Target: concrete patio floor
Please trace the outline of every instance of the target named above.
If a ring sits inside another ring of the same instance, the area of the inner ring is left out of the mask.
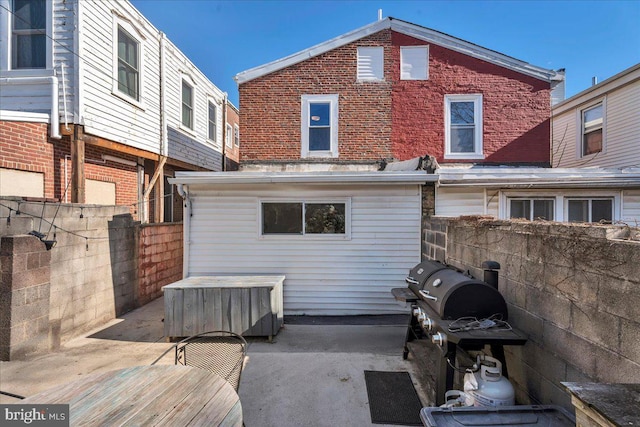
[[[371,422],[364,376],[364,370],[397,371],[409,371],[420,396],[422,387],[418,383],[413,364],[401,358],[405,328],[402,324],[332,325],[308,325],[296,323],[285,325],[271,344],[264,338],[248,338],[249,345],[239,390],[246,427],[275,426],[381,426]],[[0,362],[0,389],[22,395],[28,396],[88,374],[139,365],[148,365],[170,346],[163,337],[163,298],[158,299],[83,336],[69,341],[59,351],[22,361]],[[15,399],[0,395],[0,403],[20,403]],[[169,356],[162,363],[172,363]]]

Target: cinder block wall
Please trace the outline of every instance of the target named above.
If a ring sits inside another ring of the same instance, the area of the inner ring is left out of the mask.
[[[50,280],[50,253],[46,249],[44,244],[38,238],[27,235],[0,238],[0,360],[19,359],[30,353],[49,349],[49,318]]]
[[[161,296],[162,292],[161,287],[182,279],[183,267],[183,227],[181,222],[174,224],[148,224],[140,227],[139,255],[138,261],[139,269],[139,287],[138,304],[143,305]]]
[[[475,277],[482,277],[481,263],[485,260],[495,260],[501,264],[499,288],[508,303],[510,324],[528,334],[528,343],[522,347],[507,347],[507,361],[511,380],[516,389],[516,398],[519,403],[559,404],[571,410],[570,397],[559,383],[563,381],[618,383],[640,383],[640,243],[628,229],[612,226],[497,221],[488,219],[439,219],[431,218],[431,233],[426,233],[424,258],[434,258],[430,255],[445,250],[445,262],[472,272]],[[442,247],[442,233],[446,239]]]

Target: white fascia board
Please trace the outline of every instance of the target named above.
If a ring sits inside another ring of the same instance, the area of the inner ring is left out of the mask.
[[[21,111],[4,110],[0,110],[0,121],[32,122],[35,123],[50,123],[50,114],[46,113],[42,113]]]
[[[606,94],[614,91],[622,87],[640,80],[640,64],[637,64],[597,84],[590,87],[567,99],[553,106],[552,109],[553,115],[557,115],[573,109],[582,104],[589,102]]]
[[[535,188],[553,187],[557,188],[594,187],[614,187],[619,186],[632,187],[640,187],[640,168],[615,169],[611,168],[530,168],[488,167],[483,169],[465,168],[442,168],[435,173],[439,176],[438,186],[449,187],[482,186],[488,187]]]
[[[448,49],[516,71],[547,82],[564,80],[564,76],[556,71],[532,65],[526,62],[517,59],[446,34],[427,28],[395,19],[391,23],[392,30],[418,39],[444,47]]]
[[[384,29],[390,28],[391,24],[390,18],[386,18],[334,38],[275,61],[238,73],[234,78],[238,85],[287,67],[353,42],[369,35],[374,34]]]
[[[539,67],[500,53],[425,27],[388,17],[335,38],[275,61],[238,73],[234,78],[238,85],[287,67],[345,45],[385,29],[389,29],[431,43],[513,70],[548,82],[564,80],[564,75],[553,70]]]
[[[356,183],[381,184],[400,184],[404,183],[417,184],[423,184],[429,182],[434,182],[438,180],[438,175],[428,174],[424,171],[398,172],[358,172],[354,172],[343,172],[291,173],[281,172],[275,173],[253,172],[176,172],[175,178],[168,179],[171,184],[249,184],[284,183],[319,184],[352,184]]]

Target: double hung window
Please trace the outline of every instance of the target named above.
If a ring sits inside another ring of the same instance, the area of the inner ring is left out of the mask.
[[[187,128],[193,130],[194,126],[193,118],[194,96],[194,92],[193,87],[184,80],[182,82],[182,116],[182,125]]]
[[[137,101],[140,101],[140,89],[139,45],[138,41],[118,24],[117,37],[117,73],[118,91]]]
[[[482,95],[479,94],[475,95],[445,95],[445,158],[456,159],[476,159],[483,158],[482,129]]]
[[[594,154],[602,151],[603,148],[604,112],[603,102],[581,111],[581,144],[582,156]]]
[[[349,223],[349,202],[345,200],[330,201],[262,201],[260,205],[261,213],[261,235],[265,236],[272,235],[293,236],[291,235],[305,236],[338,236],[343,238],[348,236]]]
[[[239,126],[238,125],[234,125],[234,145],[237,147],[239,147],[240,143]]]
[[[302,157],[338,157],[338,95],[302,95],[302,115],[301,119],[302,127],[301,132],[302,136],[301,151]]]
[[[208,139],[211,141],[216,141],[217,137],[217,106],[212,102],[208,102]]]
[[[47,9],[46,0],[13,0],[11,14],[12,18],[11,29],[12,51],[11,66],[12,69],[42,69],[46,68],[47,58]]]

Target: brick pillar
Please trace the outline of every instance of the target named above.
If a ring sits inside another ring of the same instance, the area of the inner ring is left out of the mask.
[[[1,237],[0,245],[0,360],[6,361],[19,359],[31,353],[49,351],[49,315],[50,293],[50,252],[46,251],[45,245],[36,237],[28,235]]]

